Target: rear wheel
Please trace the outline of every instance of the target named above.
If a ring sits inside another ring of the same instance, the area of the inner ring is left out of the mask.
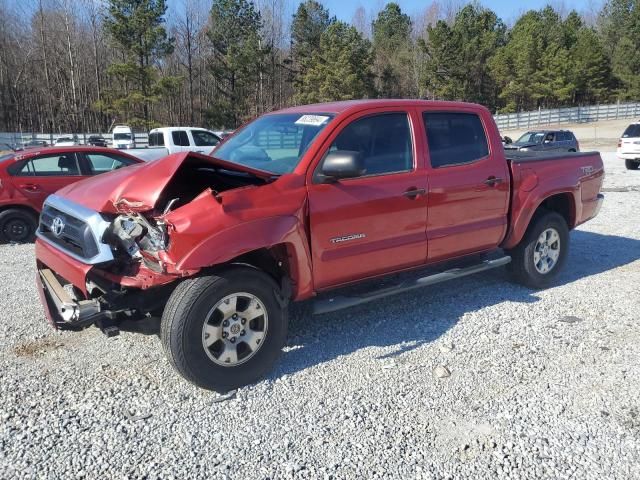
[[[12,208],[0,212],[0,242],[7,242],[24,243],[33,241],[35,237],[35,233],[37,226],[37,220],[34,214],[25,210]]]
[[[626,159],[625,162],[626,169],[631,170],[637,170],[640,166],[640,161]]]
[[[512,261],[509,265],[510,272],[515,281],[531,288],[539,289],[549,286],[562,268],[566,260],[569,243],[569,231],[565,220],[559,213],[544,211],[535,216],[523,239],[518,246],[508,252],[512,256]]]
[[[271,369],[278,358],[286,339],[287,327],[287,309],[281,305],[279,286],[267,275],[257,269],[237,266],[224,271],[216,275],[194,278],[181,283],[172,294],[164,311],[161,324],[161,336],[164,348],[170,362],[183,377],[202,388],[223,392],[252,383],[260,378]]]

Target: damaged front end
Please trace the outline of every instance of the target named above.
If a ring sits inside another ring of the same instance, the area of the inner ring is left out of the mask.
[[[106,182],[99,182],[102,178],[80,183],[47,199],[37,232],[38,280],[44,305],[48,310],[50,321],[56,328],[76,330],[95,324],[107,332],[123,328],[136,330],[145,320],[160,315],[169,296],[181,278],[196,275],[199,268],[183,269],[177,267],[178,255],[170,249],[177,228],[187,232],[180,244],[199,243],[198,235],[205,237],[212,232],[202,230],[204,220],[215,229],[211,207],[220,207],[219,191],[265,183],[263,179],[231,172],[198,155],[180,155],[163,159],[136,169],[131,169],[130,175],[116,174],[117,183],[106,174]],[[198,218],[193,221],[199,228],[192,227],[193,208],[183,215],[174,213],[193,202],[199,205]],[[109,202],[95,198],[101,194],[108,196]],[[100,210],[86,208],[86,203],[96,208],[99,201]],[[60,257],[56,251],[64,252],[69,258]],[[112,189],[106,192],[110,182]]]

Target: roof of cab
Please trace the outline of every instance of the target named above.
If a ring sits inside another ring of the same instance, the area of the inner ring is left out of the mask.
[[[437,101],[414,99],[364,99],[360,100],[351,100],[296,106],[276,111],[271,113],[331,113],[338,114],[350,111],[355,111],[370,108],[400,107],[404,108],[419,107],[444,108],[444,109],[469,107],[471,106],[484,109],[485,107],[475,104],[462,102],[442,101]]]

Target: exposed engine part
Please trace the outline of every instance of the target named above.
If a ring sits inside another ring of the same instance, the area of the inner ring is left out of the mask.
[[[163,222],[153,225],[147,218],[140,214],[133,212],[134,213],[123,214],[116,217],[107,231],[106,240],[113,246],[126,252],[129,257],[137,259],[143,259],[143,252],[157,258],[157,253],[166,248],[166,226]]]

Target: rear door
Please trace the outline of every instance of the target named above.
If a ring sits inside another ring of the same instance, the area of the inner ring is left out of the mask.
[[[29,202],[39,212],[47,196],[68,185],[87,177],[81,170],[77,155],[73,152],[59,152],[55,154],[44,154],[24,161],[20,169],[15,169],[12,180],[15,187],[27,198]]]
[[[358,151],[362,156],[367,170],[363,176],[332,183],[321,183],[316,177],[308,187],[315,288],[319,289],[424,263],[426,259],[427,180],[413,135],[419,122],[417,113],[406,110],[382,111],[356,114],[337,129],[329,139],[322,154],[323,159],[328,152],[337,150]],[[322,163],[321,159],[315,171],[320,171]]]
[[[429,211],[427,229],[429,261],[437,261],[476,252],[486,251],[497,247],[506,233],[510,182],[509,172],[503,149],[493,148],[488,141],[489,118],[481,118],[476,112],[469,110],[439,112],[426,110],[422,115],[428,147],[428,183]]]

